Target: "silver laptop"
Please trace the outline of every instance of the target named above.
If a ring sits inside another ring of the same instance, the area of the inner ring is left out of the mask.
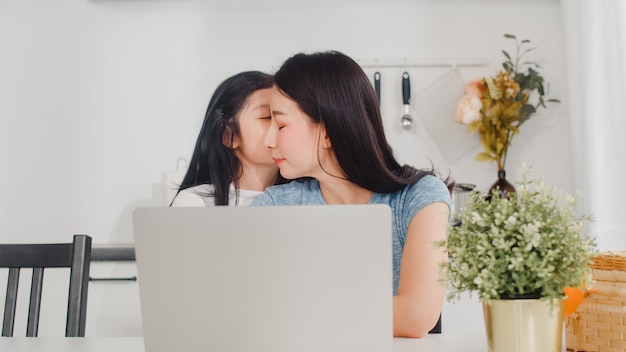
[[[173,351],[260,352],[389,352],[392,348],[392,278],[391,211],[387,205],[329,205],[323,206],[214,207],[198,208],[137,208],[133,215],[137,265],[146,352]]]

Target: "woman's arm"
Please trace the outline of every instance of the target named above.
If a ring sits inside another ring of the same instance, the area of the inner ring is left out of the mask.
[[[442,202],[436,202],[428,205],[421,209],[413,218],[409,224],[400,268],[400,275],[398,287],[398,294],[393,299],[393,314],[394,336],[411,337],[421,337],[428,333],[436,323],[439,317],[445,296],[445,286],[439,283],[439,263],[447,260],[447,256],[443,249],[437,249],[433,246],[432,241],[446,239],[449,216],[449,210],[448,205]]]

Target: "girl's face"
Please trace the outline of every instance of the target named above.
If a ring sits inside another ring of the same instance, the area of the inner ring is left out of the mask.
[[[281,175],[289,180],[301,177],[313,177],[320,176],[321,169],[320,164],[325,165],[325,159],[329,153],[325,147],[328,143],[323,139],[324,131],[321,124],[313,123],[310,118],[298,106],[295,102],[283,94],[276,88],[272,88],[270,101],[271,111],[271,123],[265,138],[265,145],[270,151],[275,164],[280,168]]]
[[[271,89],[267,88],[256,91],[248,98],[247,102],[239,114],[238,120],[239,130],[239,135],[234,137],[232,146],[235,150],[235,154],[240,161],[244,168],[249,166],[256,167],[265,167],[272,166],[276,172],[274,162],[271,156],[271,152],[265,146],[263,142],[264,137],[270,125],[270,110],[269,106]]]

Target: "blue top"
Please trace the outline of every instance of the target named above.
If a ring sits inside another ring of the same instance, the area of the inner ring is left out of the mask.
[[[428,175],[413,184],[409,185],[398,191],[391,193],[373,193],[368,204],[386,204],[390,206],[392,213],[393,279],[393,292],[396,296],[399,279],[401,260],[408,227],[415,214],[427,205],[437,202],[443,202],[451,209],[451,198],[450,193],[444,182],[434,176]],[[323,205],[327,204],[323,197],[317,180],[313,179],[301,180],[267,188],[264,193],[256,198],[251,205]]]

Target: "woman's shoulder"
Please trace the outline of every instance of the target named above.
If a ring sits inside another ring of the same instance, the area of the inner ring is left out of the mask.
[[[450,195],[450,192],[445,182],[440,178],[434,175],[425,175],[417,181],[409,186],[412,189],[416,191],[428,193],[445,194]]]
[[[407,228],[411,220],[415,215],[425,207],[434,203],[446,203],[451,210],[452,206],[451,195],[445,182],[436,176],[432,175],[426,175],[421,178],[412,184],[406,186],[402,190],[391,195],[389,202],[390,206],[397,211],[398,220]]]
[[[432,175],[425,175],[413,183],[406,186],[400,190],[386,195],[390,204],[395,204],[399,206],[402,204],[407,205],[407,203],[411,209],[416,207],[419,209],[431,203],[438,202],[444,202],[451,206],[451,196],[446,183],[436,176]]]
[[[300,179],[283,184],[271,186],[266,189],[264,193],[255,199],[252,205],[291,205],[314,204],[320,203],[319,199],[320,199],[319,183],[314,179]]]
[[[442,201],[449,202],[451,195],[446,183],[438,177],[434,175],[427,175],[405,188],[407,192],[412,193],[421,198],[433,201]]]
[[[278,185],[274,185],[269,187],[265,190],[266,193],[269,192],[273,194],[287,193],[299,190],[308,190],[318,188],[320,187],[315,179],[299,179]]]

